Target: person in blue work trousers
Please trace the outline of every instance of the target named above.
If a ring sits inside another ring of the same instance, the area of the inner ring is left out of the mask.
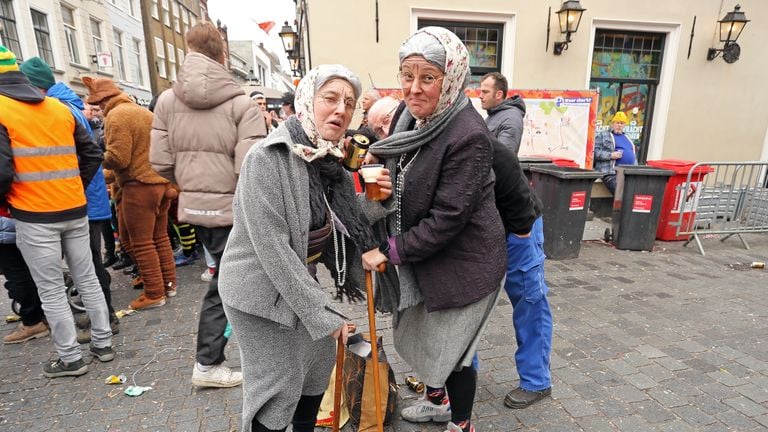
[[[594,163],[594,170],[604,173],[602,181],[612,194],[615,194],[616,184],[616,177],[615,166],[622,165],[637,165],[637,161],[634,144],[630,138],[625,135],[623,131],[628,122],[628,118],[624,112],[618,111],[613,117],[611,121],[611,125],[609,129],[598,133],[595,138]]]
[[[501,216],[507,237],[507,271],[504,287],[513,307],[513,322],[518,349],[515,354],[515,362],[520,379],[518,387],[507,394],[503,403],[508,407],[515,409],[525,408],[551,394],[550,358],[553,320],[547,296],[548,289],[544,275],[543,222],[541,214],[542,203],[529,185],[523,173],[516,155],[512,150],[497,140],[493,140],[494,150],[493,170],[496,176],[495,192],[497,208]]]

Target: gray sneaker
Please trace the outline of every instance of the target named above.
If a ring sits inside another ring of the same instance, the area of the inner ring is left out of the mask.
[[[44,375],[49,378],[53,378],[69,376],[81,376],[88,372],[88,365],[81,359],[82,358],[70,363],[65,363],[60,358],[51,363],[45,364],[43,367]]]
[[[97,348],[92,343],[90,346],[90,351],[92,355],[102,362],[108,362],[113,360],[115,356],[115,352],[111,346],[101,348]]]
[[[422,398],[412,405],[401,410],[401,417],[405,420],[413,423],[436,422],[440,423],[449,421],[451,418],[451,409],[447,395],[443,400],[441,404],[434,404],[425,398]]]

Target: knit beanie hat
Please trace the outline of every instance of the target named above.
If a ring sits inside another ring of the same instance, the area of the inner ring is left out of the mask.
[[[122,93],[112,79],[102,78],[82,77],[82,81],[88,90],[88,95],[86,101],[89,104],[98,105],[105,99],[116,96]]]
[[[44,90],[47,90],[55,84],[55,78],[49,65],[44,61],[38,57],[32,57],[19,66],[20,71],[25,74],[33,85]]]
[[[625,113],[620,111],[616,112],[611,121],[612,123],[615,122],[619,122],[628,123],[628,119]]]
[[[15,54],[4,46],[0,45],[0,73],[19,70]]]

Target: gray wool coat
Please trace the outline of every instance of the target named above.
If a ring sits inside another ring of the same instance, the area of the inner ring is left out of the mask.
[[[299,323],[306,327],[313,341],[327,336],[342,325],[343,318],[332,306],[332,298],[310,274],[306,266],[310,217],[308,174],[305,161],[290,151],[292,140],[286,127],[282,124],[262,142],[251,148],[244,160],[233,203],[234,224],[222,259],[219,278],[219,292],[224,304],[243,312],[270,320],[290,328],[298,328]],[[349,277],[363,281],[362,267],[352,266]],[[345,187],[354,194],[353,184],[350,178]]]

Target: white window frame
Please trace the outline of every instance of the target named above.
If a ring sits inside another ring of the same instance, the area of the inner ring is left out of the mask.
[[[35,36],[35,43],[38,52],[38,56],[48,63],[50,67],[55,67],[55,57],[53,51],[53,41],[51,33],[51,28],[48,21],[48,14],[35,8],[30,8],[30,17],[32,20],[33,26],[33,32]],[[43,16],[45,27],[45,31],[41,30],[41,32],[47,34],[48,47],[41,47],[37,36],[38,30],[34,24],[34,20],[32,17],[33,12]],[[46,58],[45,50],[49,51],[50,58]]]
[[[129,15],[133,17],[137,17],[136,9],[137,5],[137,0],[127,0],[127,11]],[[140,16],[140,13],[137,15]],[[140,4],[139,7],[140,9]]]
[[[14,41],[15,46],[11,45],[9,40],[4,40],[0,36],[0,43],[15,53],[18,61],[22,61],[24,57],[23,55],[22,48],[24,45],[22,32],[19,23],[19,14],[15,7],[16,5],[13,0],[6,0],[11,16],[3,18],[12,23],[12,30],[16,38]],[[3,20],[0,20],[0,26],[3,26]],[[6,26],[5,32],[7,32],[10,26]]]
[[[113,26],[113,45],[114,49],[113,58],[113,65],[115,74],[118,79],[122,81],[127,81],[127,78],[125,66],[124,45],[124,32]]]
[[[142,60],[142,47],[143,41],[136,38],[132,38],[132,42],[131,53],[133,54],[132,71],[132,75],[133,82],[141,86],[145,85],[144,84],[144,75],[142,70],[142,66],[144,62]]]
[[[181,33],[181,21],[180,12],[179,10],[180,6],[177,2],[173,1],[171,3],[173,19],[174,20],[173,25],[174,29],[176,32]]]
[[[515,57],[515,46],[516,24],[517,14],[511,13],[478,12],[462,10],[451,10],[416,7],[411,7],[411,34],[418,30],[418,23],[419,19],[441,20],[471,23],[498,23],[503,24],[503,33],[502,42],[503,50],[501,58],[501,73],[506,77],[512,89],[513,69]]]
[[[182,16],[184,34],[185,34],[189,31],[190,25],[190,13],[188,9],[184,8],[183,8],[181,12],[181,18]]]
[[[92,43],[95,55],[99,55],[97,54],[104,51],[104,44],[102,27],[102,23],[103,22],[91,16],[89,20],[91,33]],[[96,29],[98,29],[98,35],[94,31],[94,24],[96,24]],[[96,67],[100,70],[103,70],[104,68],[98,65],[98,62]]]
[[[167,77],[166,65],[165,56],[165,45],[161,38],[156,37],[154,38],[155,44],[156,56],[158,60],[156,60],[158,75],[162,78],[166,79]]]
[[[172,28],[171,26],[170,17],[170,11],[169,0],[162,0],[163,18],[163,22],[167,27]]]
[[[168,42],[167,45],[167,56],[169,64],[169,72],[168,77],[169,81],[174,82],[176,81],[176,61],[175,48],[172,43]]]
[[[160,0],[151,0],[150,7],[151,16],[159,21],[160,20],[159,11],[159,6],[158,1]]]
[[[185,57],[185,53],[183,49],[181,48],[177,48],[177,60],[179,65],[182,65],[184,61]]]
[[[67,45],[68,53],[70,58],[70,62],[74,64],[81,65],[81,57],[78,40],[78,34],[77,30],[78,24],[77,9],[71,7],[63,3],[60,5],[62,12],[62,21],[65,32],[65,38]],[[72,23],[70,24],[64,20],[64,9],[70,11],[72,16]]]

